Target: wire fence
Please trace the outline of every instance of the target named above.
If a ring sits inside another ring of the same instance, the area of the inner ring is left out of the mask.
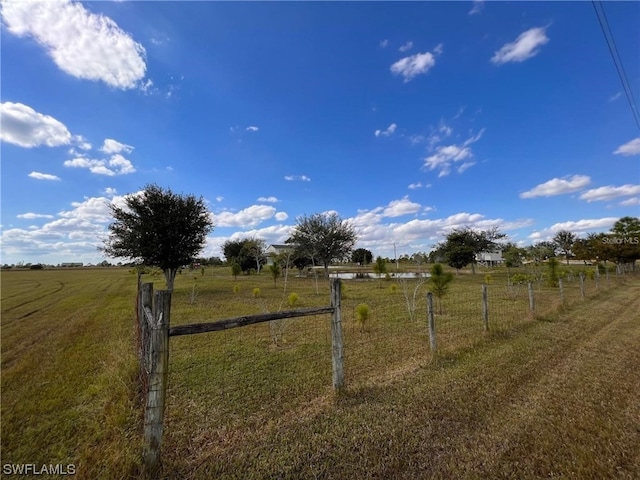
[[[331,319],[329,315],[285,319],[207,334],[171,338],[169,383],[166,425],[168,445],[188,445],[192,455],[212,438],[193,438],[192,431],[208,432],[219,440],[235,427],[260,428],[273,420],[331,398],[332,390]],[[407,279],[344,281],[341,304],[345,379],[346,388],[358,388],[382,384],[430,362],[434,354],[430,347],[426,297],[429,285],[424,278]],[[537,319],[552,316],[563,308],[577,303],[594,301],[595,296],[624,282],[622,275],[590,276],[574,274],[563,277],[557,286],[543,282],[486,285],[486,310],[488,317],[488,333],[485,329],[482,286],[475,282],[463,283],[442,297],[433,300],[437,354],[451,354],[475,347],[497,332],[509,332]],[[245,296],[233,306],[235,316],[256,314],[287,308],[283,301],[256,298],[249,302]],[[328,295],[301,295],[301,307],[318,307],[328,304]],[[215,300],[201,299],[199,308],[215,321]],[[171,314],[173,319],[179,319],[179,308]]]

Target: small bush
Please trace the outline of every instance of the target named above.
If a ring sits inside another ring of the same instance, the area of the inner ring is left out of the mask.
[[[484,278],[487,285],[491,284],[492,280],[492,276],[490,274],[486,274]]]
[[[298,294],[294,292],[293,292],[288,295],[288,303],[289,307],[293,307],[297,302],[299,298]]]
[[[256,287],[253,290],[253,297],[256,298],[260,296],[261,292],[260,288]]]
[[[514,274],[511,278],[512,283],[517,284],[522,284],[527,282],[532,281],[532,277],[529,275],[521,273],[516,273],[518,274]]]
[[[233,287],[233,292],[236,294],[240,292],[240,285],[236,284]]]
[[[398,285],[396,284],[392,284],[391,283],[390,288],[391,293],[396,293],[398,289]]]
[[[356,308],[356,323],[360,325],[361,332],[364,331],[365,324],[369,317],[369,306],[366,304],[359,304]]]

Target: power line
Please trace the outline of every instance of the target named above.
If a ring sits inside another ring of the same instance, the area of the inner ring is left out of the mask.
[[[626,96],[637,126],[640,130],[640,115],[632,90],[629,85],[626,73],[618,52],[616,44],[610,29],[604,8],[601,1],[592,0],[592,4],[596,13],[598,20],[611,56],[614,62],[615,67],[624,89]]]

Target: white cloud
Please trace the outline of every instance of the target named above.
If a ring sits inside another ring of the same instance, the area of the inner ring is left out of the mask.
[[[407,186],[410,189],[427,188],[431,188],[432,185],[430,184],[424,184],[424,185],[420,182],[416,182],[418,183],[413,183]]]
[[[374,133],[376,137],[379,136],[388,136],[392,135],[395,131],[397,127],[398,126],[394,123],[393,123],[389,125],[389,127],[385,130],[376,130]]]
[[[483,10],[484,6],[484,0],[474,0],[472,9],[468,12],[468,15],[474,15],[479,13]]]
[[[276,210],[274,206],[260,205],[253,205],[237,212],[224,211],[211,216],[216,227],[236,227],[247,228],[254,227],[262,222],[271,218],[276,214]]]
[[[491,59],[492,63],[499,65],[510,62],[521,62],[539,54],[539,47],[549,42],[549,38],[545,34],[545,28],[531,28],[520,35],[514,42],[508,43],[501,47],[494,55]]]
[[[50,219],[55,217],[52,215],[44,214],[28,213],[24,213],[26,214],[21,214],[17,215],[17,218],[26,219],[34,219],[43,218]]]
[[[613,153],[625,156],[640,155],[640,136],[622,145],[616,149]]]
[[[218,196],[214,199],[218,202],[222,202],[224,199],[224,197],[222,196]]]
[[[103,145],[99,150],[108,154],[115,154],[124,152],[129,154],[134,148],[133,146],[127,145],[119,142],[113,139],[105,139]]]
[[[640,185],[635,185],[627,184],[618,187],[610,186],[605,186],[592,189],[586,191],[580,195],[580,199],[585,200],[588,202],[597,201],[605,201],[620,197],[640,194]]]
[[[389,40],[387,39],[383,39],[385,40],[380,41],[379,46],[383,48],[386,48],[389,44]]]
[[[438,177],[443,177],[449,174],[454,163],[466,160],[458,169],[458,173],[462,173],[476,163],[469,160],[474,157],[470,146],[480,140],[484,133],[485,129],[481,129],[476,135],[473,135],[467,139],[460,145],[450,145],[440,146],[435,149],[435,153],[425,158],[424,167],[430,170],[439,170]],[[442,122],[441,122],[437,130],[442,134],[446,136],[450,136],[453,130]],[[437,134],[432,134],[429,140],[430,149],[435,144],[441,141],[441,137]]]
[[[91,143],[87,142],[85,138],[81,135],[74,135],[73,138],[73,142],[81,149],[86,151],[91,149],[92,147]]]
[[[116,189],[111,187],[107,187],[106,189],[105,187],[104,193],[106,196],[111,197],[115,196],[117,194],[117,190]]]
[[[245,131],[256,132],[260,129],[256,126],[248,126]]]
[[[640,205],[640,197],[632,197],[634,198],[630,198],[619,203],[620,206],[635,206]]]
[[[92,173],[100,175],[113,176],[134,173],[136,170],[130,161],[119,154],[113,154],[108,160],[100,159],[91,159],[84,157],[78,157],[64,162],[64,166],[75,168],[87,168]]]
[[[1,13],[8,31],[20,37],[30,36],[34,38],[46,51],[59,68],[68,74],[78,78],[104,82],[110,86],[121,89],[135,88],[145,76],[146,68],[144,47],[136,42],[111,19],[101,14],[94,14],[85,9],[81,3],[67,0],[37,2],[33,1],[17,1],[3,2]]]
[[[262,202],[272,203],[276,203],[279,201],[276,197],[272,196],[268,196],[270,197],[259,197],[257,200],[257,201]]]
[[[290,181],[302,181],[309,182],[311,181],[310,177],[309,177],[305,175],[288,175],[284,177],[285,180]]]
[[[465,162],[457,169],[458,173],[462,173],[477,163],[475,162]]]
[[[548,229],[554,232],[564,230],[568,230],[573,232],[578,231],[583,231],[606,228],[609,229],[620,218],[614,217],[605,217],[607,218],[595,219],[583,219],[576,221],[568,221],[554,224]]]
[[[418,75],[427,73],[435,64],[435,58],[429,51],[424,53],[418,53],[414,55],[402,58],[390,66],[390,70],[395,75],[402,75],[405,83],[408,82]]]
[[[399,51],[401,52],[405,52],[409,50],[413,47],[413,43],[412,41],[408,41],[408,42],[400,47],[399,46]]]
[[[609,98],[609,102],[613,102],[620,98],[622,95],[622,91],[618,91],[617,93],[613,95]]]
[[[47,174],[34,171],[32,171],[28,176],[35,179],[40,180],[59,181],[60,179],[59,177],[51,174]]]
[[[589,176],[581,175],[573,175],[573,176],[561,178],[554,178],[544,183],[538,185],[530,190],[520,194],[520,198],[524,198],[547,197],[571,193],[582,189],[590,184],[591,180]]]
[[[443,51],[443,43],[440,43],[433,48],[433,52],[437,55],[441,55]]]
[[[0,138],[5,142],[27,148],[42,146],[52,147],[69,144],[72,137],[65,125],[51,116],[39,113],[30,107],[20,103],[5,102],[0,105],[0,116],[2,124],[0,131]]]
[[[72,202],[71,205],[74,209],[60,212],[57,215],[65,219],[78,219],[84,221],[91,221],[101,223],[106,223],[111,221],[111,212],[109,206],[112,202],[118,205],[123,205],[124,197],[116,197],[114,196],[110,199],[103,197],[94,197],[86,198],[81,202]]]
[[[405,215],[418,213],[421,209],[421,205],[417,203],[413,202],[409,200],[408,196],[405,197],[399,200],[395,200],[390,202],[387,207],[382,210],[382,216],[387,217],[397,217]]]
[[[284,212],[277,212],[275,215],[275,219],[280,222],[284,221],[288,219],[288,214]]]

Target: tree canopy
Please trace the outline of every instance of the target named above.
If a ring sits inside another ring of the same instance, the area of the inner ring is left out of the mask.
[[[351,261],[358,264],[362,265],[366,265],[372,262],[373,258],[373,254],[370,250],[362,248],[357,248],[359,249],[354,250],[351,257]]]
[[[325,214],[321,213],[308,216],[303,216],[298,219],[291,235],[286,243],[295,245],[299,257],[307,256],[320,263],[324,266],[325,276],[328,276],[328,266],[332,261],[348,259],[357,239],[357,235],[354,226],[349,222],[340,218],[336,213]]]
[[[565,255],[566,263],[569,264],[569,258],[572,253],[572,247],[576,239],[577,238],[575,234],[567,230],[562,230],[557,232],[553,238],[553,242],[556,247]]]
[[[266,261],[265,251],[266,247],[265,240],[253,238],[246,238],[238,240],[228,240],[223,244],[222,249],[224,255],[227,261],[232,264],[235,263],[239,265],[242,272],[248,273],[254,268],[258,273],[261,267]]]
[[[572,249],[577,259],[588,261],[613,261],[618,264],[634,262],[640,258],[640,219],[628,216],[621,218],[614,224],[609,233],[589,233],[585,239],[576,239],[572,245]]]
[[[495,228],[485,231],[477,231],[465,226],[465,228],[452,230],[447,236],[445,241],[436,247],[443,253],[448,265],[454,268],[459,269],[471,263],[473,274],[475,271],[476,255],[483,252],[490,252],[496,249],[499,245],[496,241],[506,236]]]
[[[207,235],[213,230],[213,223],[202,197],[198,198],[192,195],[181,195],[153,184],[148,184],[141,193],[125,196],[124,208],[112,203],[109,207],[114,221],[108,227],[109,235],[100,249],[106,255],[117,258],[126,258],[138,263],[161,268],[164,273],[168,289],[173,291],[173,283],[178,269],[190,263],[204,247]]]

